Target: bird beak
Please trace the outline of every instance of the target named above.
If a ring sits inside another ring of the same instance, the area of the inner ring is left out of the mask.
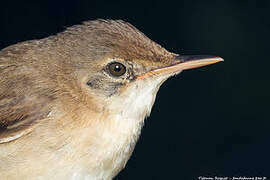
[[[174,60],[171,65],[164,67],[152,70],[145,73],[137,76],[137,79],[143,79],[150,76],[167,75],[173,75],[178,73],[184,70],[196,68],[212,64],[222,61],[223,61],[223,59],[219,57],[215,56],[197,55],[193,56],[176,56]]]

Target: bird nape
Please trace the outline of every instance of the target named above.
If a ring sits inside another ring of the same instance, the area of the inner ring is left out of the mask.
[[[184,70],[207,65],[222,61],[218,56],[182,56],[170,52],[151,40],[129,23],[119,20],[95,20],[71,27],[58,34],[44,39],[22,42],[0,50],[0,167],[1,179],[15,180],[20,179],[70,179],[109,180],[116,176],[119,171],[123,169],[133,150],[140,133],[145,117],[149,115],[158,90],[162,83],[171,76],[179,73]]]

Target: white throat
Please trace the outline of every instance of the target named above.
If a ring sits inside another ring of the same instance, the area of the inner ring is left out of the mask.
[[[110,122],[104,123],[97,131],[99,138],[91,145],[92,153],[95,157],[95,167],[88,168],[75,172],[71,177],[78,179],[105,180],[110,180],[123,168],[130,157],[141,131],[145,117],[149,115],[152,107],[154,103],[157,92],[160,86],[169,76],[167,77],[157,78],[154,80],[140,80],[135,82],[124,91],[120,96],[114,97],[111,100],[107,110],[109,115],[107,118]]]

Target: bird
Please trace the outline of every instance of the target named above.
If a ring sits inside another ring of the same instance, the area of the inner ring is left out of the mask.
[[[184,70],[195,68],[223,61],[222,57],[214,56],[195,56],[181,55],[170,52],[149,38],[129,23],[121,20],[99,19],[84,22],[67,28],[61,32],[42,39],[23,41],[0,50],[0,172],[2,180],[101,180],[111,180],[124,168],[133,151],[142,129],[145,118],[149,116],[160,86],[170,77],[178,74]]]

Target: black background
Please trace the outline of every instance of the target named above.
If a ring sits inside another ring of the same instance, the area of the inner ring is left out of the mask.
[[[123,180],[152,179],[177,179],[192,180],[202,176],[265,176],[270,178],[270,148],[269,144],[270,132],[269,99],[270,87],[269,82],[270,48],[269,44],[270,36],[270,22],[269,18],[270,6],[270,1],[193,1],[189,0],[181,1],[92,1],[88,0],[58,1],[9,1],[1,1],[0,8],[0,48],[22,41],[26,40],[43,38],[61,31],[66,27],[88,20],[99,18],[120,19],[130,22],[149,37],[171,51],[183,54],[208,54],[222,56],[226,61],[217,64],[197,69],[186,71],[177,76],[170,79],[161,87],[150,117],[146,121],[142,134],[133,154],[126,167],[115,179]]]

